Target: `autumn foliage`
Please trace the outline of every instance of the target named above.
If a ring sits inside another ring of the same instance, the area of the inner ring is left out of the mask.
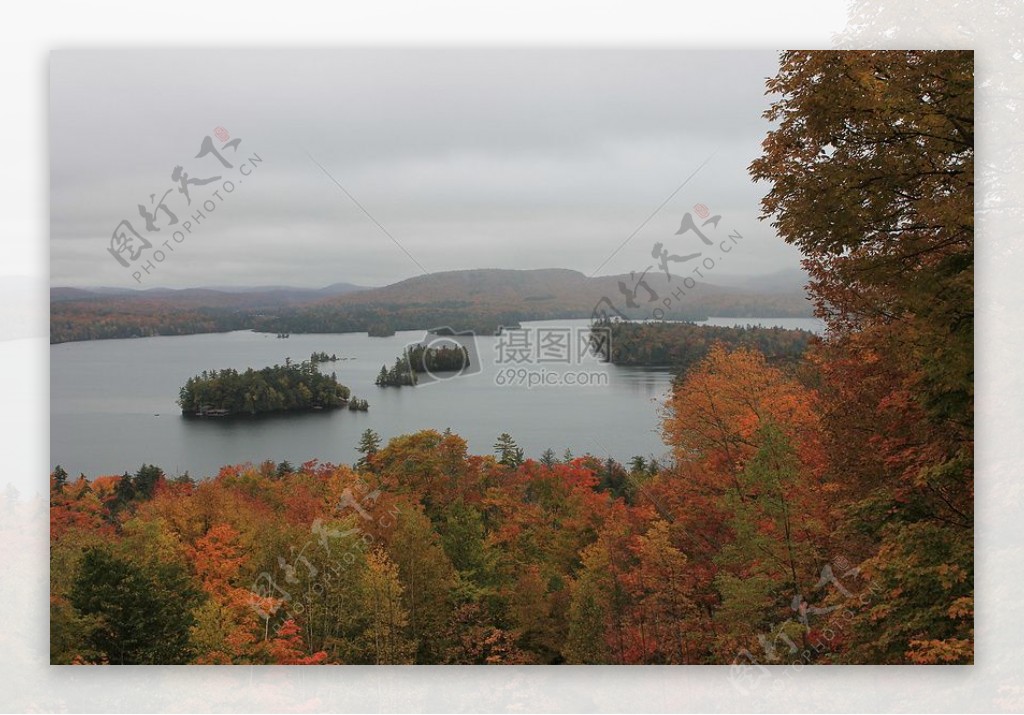
[[[972,59],[969,52],[784,52],[768,117],[777,122],[751,172],[771,185],[763,207],[782,238],[801,247],[812,278],[810,294],[829,329],[800,359],[771,360],[753,346],[702,342],[669,351],[694,357],[663,406],[663,435],[672,459],[653,465],[638,457],[628,467],[589,455],[525,459],[508,434],[499,437],[496,456],[471,455],[459,435],[427,430],[382,443],[374,433],[364,434],[358,465],[236,465],[206,480],[170,479],[148,464],[132,475],[70,480],[61,468],[51,474],[51,660],[56,663],[385,663],[556,664],[970,663],[973,659],[973,216]]]

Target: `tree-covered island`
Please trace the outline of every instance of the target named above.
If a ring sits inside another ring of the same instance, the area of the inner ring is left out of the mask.
[[[390,369],[384,364],[375,382],[376,386],[387,387],[415,386],[419,381],[417,373],[459,372],[470,367],[471,361],[468,350],[463,346],[453,344],[434,347],[422,345],[414,345],[408,348],[396,359],[394,364]]]
[[[250,368],[243,372],[232,369],[205,371],[189,379],[180,390],[178,402],[184,415],[195,416],[219,417],[341,408],[347,405],[350,395],[349,388],[339,383],[335,373],[323,375],[316,368],[316,363],[307,360],[297,364],[286,361],[285,365],[276,365],[256,370]]]

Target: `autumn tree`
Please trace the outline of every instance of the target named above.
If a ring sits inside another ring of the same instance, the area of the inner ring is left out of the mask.
[[[374,664],[400,664],[413,663],[417,642],[408,636],[409,617],[402,598],[404,589],[399,578],[398,568],[383,549],[374,549],[367,557],[367,567],[364,573],[363,598],[362,608],[368,613],[369,621],[362,638]]]
[[[733,539],[713,558],[717,568],[716,585],[721,601],[716,614],[717,646],[720,660],[728,661],[745,648],[754,652],[765,635],[761,629],[792,620],[794,603],[813,602],[817,594],[812,594],[822,567],[830,559],[829,540],[832,523],[825,497],[828,487],[810,473],[783,432],[770,422],[760,428],[758,450],[737,477],[741,490],[727,494],[730,514],[729,523]]]
[[[763,155],[750,166],[752,175],[771,184],[762,209],[782,238],[802,250],[811,279],[810,292],[830,332],[812,358],[819,367],[833,472],[843,489],[847,518],[840,534],[873,585],[888,595],[886,602],[859,612],[849,647],[851,657],[887,662],[971,662],[973,655],[973,270],[974,233],[973,54],[968,51],[817,51],[782,53],[779,73],[767,83],[775,99],[765,116],[778,124],[765,139]]]
[[[683,664],[697,662],[698,640],[704,635],[692,625],[699,620],[698,609],[692,598],[694,579],[687,565],[687,557],[673,542],[672,527],[664,520],[656,519],[646,533],[635,538],[631,547],[636,557],[636,566],[623,578],[631,597],[629,623],[633,634],[630,661],[636,663]]]
[[[245,560],[244,552],[240,544],[240,535],[231,525],[222,523],[215,525],[188,550],[191,563],[208,598],[195,612],[196,623],[192,627],[191,635],[198,662],[209,664],[259,662],[258,650],[260,643],[267,635],[257,611],[255,595],[250,590],[239,585]]]
[[[521,645],[527,652],[532,653],[539,663],[557,663],[563,660],[562,650],[565,644],[564,617],[566,591],[558,587],[564,582],[558,575],[543,573],[541,564],[533,563],[520,570],[509,588],[506,616],[512,628],[518,632]]]
[[[392,439],[385,448],[379,451],[374,460],[378,476],[375,483],[388,492],[396,494],[412,494],[422,503],[431,518],[438,517],[446,504],[455,499],[463,488],[463,478],[466,465],[466,441],[454,434],[441,434],[434,430],[425,430],[411,435],[405,435]]]
[[[687,594],[696,607],[687,628],[714,634],[703,641],[707,651],[687,656],[710,661],[732,660],[738,649],[755,636],[761,623],[771,622],[785,593],[791,596],[816,581],[819,557],[828,551],[832,486],[824,481],[823,437],[816,393],[767,362],[762,354],[741,348],[731,352],[718,345],[674,387],[664,414],[664,437],[675,453],[676,464],[644,487],[660,516],[672,524],[673,546],[686,556],[691,589]]]
[[[287,619],[276,632],[274,638],[269,641],[267,648],[270,663],[282,665],[316,665],[324,663],[328,655],[322,650],[307,655],[307,648],[303,640],[300,627],[291,619]]]
[[[408,615],[407,638],[416,645],[416,663],[438,663],[443,661],[447,645],[444,625],[452,612],[453,592],[456,582],[456,575],[433,526],[421,508],[411,505],[402,505],[396,515],[394,528],[388,536],[387,551],[389,557],[397,566],[401,586],[402,606]]]
[[[289,598],[272,621],[274,630],[280,629],[282,619],[294,621],[310,655],[323,650],[332,663],[373,663],[360,638],[367,628],[370,615],[364,608],[364,587],[367,577],[367,547],[359,527],[360,516],[350,515],[340,519],[319,519],[311,526],[289,524],[280,529],[280,545],[275,558],[267,572],[272,575],[276,586],[288,593]]]
[[[536,661],[533,657],[518,646],[519,635],[496,624],[480,603],[470,601],[461,603],[455,608],[447,630],[449,644],[446,651],[447,663],[456,664],[530,664]]]
[[[628,631],[627,616],[630,601],[626,585],[626,575],[633,562],[628,558],[626,534],[609,525],[597,541],[586,548],[582,554],[582,568],[573,589],[569,617],[568,636],[564,651],[568,662],[587,664],[622,664],[630,662],[627,654],[632,634]]]

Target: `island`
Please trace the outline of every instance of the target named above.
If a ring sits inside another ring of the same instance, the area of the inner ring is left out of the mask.
[[[757,350],[763,354],[769,364],[780,366],[798,364],[807,347],[816,337],[808,330],[750,325],[739,327],[710,326],[684,322],[631,322],[607,320],[594,323],[591,327],[591,348],[598,358],[616,365],[629,366],[651,366],[671,368],[678,372],[684,372],[705,358],[714,344],[721,344],[730,349],[744,348]]]
[[[418,373],[462,372],[471,366],[469,351],[463,346],[453,344],[430,347],[419,344],[408,348],[398,357],[390,369],[384,364],[375,382],[376,386],[387,387],[414,386],[419,383]]]
[[[407,352],[395,359],[394,365],[389,369],[386,365],[382,365],[380,372],[375,380],[375,384],[379,387],[391,387],[414,386],[419,382],[416,373],[411,364]]]
[[[231,416],[335,409],[344,407],[349,403],[350,389],[338,382],[336,374],[323,375],[316,368],[316,363],[307,360],[295,365],[286,359],[286,365],[276,365],[256,370],[250,368],[243,372],[232,369],[205,371],[189,379],[180,390],[177,402],[185,416],[224,418]]]

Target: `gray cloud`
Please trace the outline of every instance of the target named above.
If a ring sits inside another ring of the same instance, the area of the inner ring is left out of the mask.
[[[711,153],[716,157],[600,272],[606,274],[645,268],[653,242],[671,240],[681,215],[698,201],[708,205],[748,239],[725,272],[762,273],[797,266],[799,255],[756,219],[764,188],[752,184],[745,171],[766,132],[764,79],[775,73],[776,53],[767,51],[565,50],[537,49],[164,50],[60,51],[51,58],[51,281],[58,285],[137,285],[106,250],[113,227],[123,218],[144,231],[136,207],[174,187],[170,172],[179,164],[193,177],[242,178],[209,156],[195,160],[202,138],[221,125],[242,142],[224,155],[232,164],[256,154],[264,161],[160,263],[144,285],[391,283],[420,271],[306,155],[314,156],[428,271],[484,267],[567,267],[590,273]],[[166,204],[184,222],[219,183],[192,188],[193,206],[174,190]],[[159,214],[154,243],[170,239],[172,230]]]

